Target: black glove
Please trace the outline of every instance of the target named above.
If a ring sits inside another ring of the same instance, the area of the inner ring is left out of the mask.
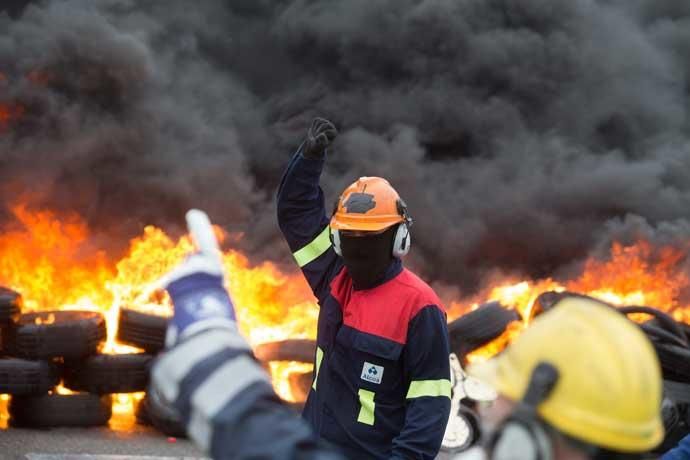
[[[336,137],[338,133],[333,123],[323,118],[315,118],[312,123],[309,129],[303,146],[302,153],[305,158],[314,159],[322,158],[326,149]]]

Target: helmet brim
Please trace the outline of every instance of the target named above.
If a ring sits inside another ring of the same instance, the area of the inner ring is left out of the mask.
[[[404,221],[401,216],[393,216],[388,219],[376,219],[376,221],[366,218],[357,218],[349,216],[346,218],[340,217],[336,215],[331,219],[330,224],[331,229],[349,231],[366,231],[375,232],[384,230]]]

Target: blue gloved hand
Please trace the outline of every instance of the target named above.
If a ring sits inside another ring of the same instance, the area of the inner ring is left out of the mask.
[[[198,251],[191,255],[181,264],[159,281],[168,292],[174,305],[174,315],[169,324],[166,339],[166,347],[170,348],[180,341],[201,331],[212,328],[228,328],[236,332],[236,318],[233,304],[223,284],[223,272],[220,249],[208,217],[203,211],[192,209],[186,215],[187,226]]]

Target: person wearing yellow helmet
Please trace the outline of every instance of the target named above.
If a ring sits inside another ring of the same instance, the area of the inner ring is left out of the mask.
[[[661,415],[662,382],[659,362],[651,343],[639,328],[614,309],[592,299],[569,297],[558,302],[552,309],[538,317],[520,337],[500,355],[483,363],[470,366],[468,373],[492,385],[500,395],[494,405],[482,411],[482,421],[488,433],[483,447],[459,455],[456,459],[526,460],[637,459],[656,447],[663,439],[664,431]]]
[[[320,178],[326,157],[326,150],[338,133],[331,121],[315,119],[308,131],[307,137],[288,165],[278,192],[277,208],[279,227],[320,304],[313,382],[303,414],[318,436],[336,446],[350,459],[434,459],[439,451],[450,411],[450,381],[449,344],[445,311],[433,290],[423,281],[402,265],[402,259],[410,249],[412,221],[403,200],[387,180],[379,177],[361,177],[343,191],[332,214],[326,212]]]

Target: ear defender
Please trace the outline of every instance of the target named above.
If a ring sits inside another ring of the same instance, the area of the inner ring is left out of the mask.
[[[553,455],[551,441],[541,425],[534,420],[520,420],[519,417],[512,417],[500,430],[495,438],[490,443],[491,460],[512,460],[517,458],[525,460],[553,460]]]
[[[411,243],[411,237],[408,226],[406,222],[399,224],[395,234],[392,251],[392,255],[396,258],[400,258],[406,255],[409,251]]]
[[[553,447],[550,439],[536,412],[537,406],[547,399],[557,382],[559,377],[557,369],[549,363],[541,362],[535,367],[523,399],[517,405],[514,411],[501,425],[490,439],[488,446],[491,460],[509,460],[517,458],[528,460],[553,460]]]
[[[400,258],[408,254],[411,246],[411,239],[410,228],[412,225],[413,221],[407,212],[407,207],[405,202],[400,197],[396,202],[397,213],[403,218],[403,222],[399,224],[395,234],[392,252],[393,257]]]

